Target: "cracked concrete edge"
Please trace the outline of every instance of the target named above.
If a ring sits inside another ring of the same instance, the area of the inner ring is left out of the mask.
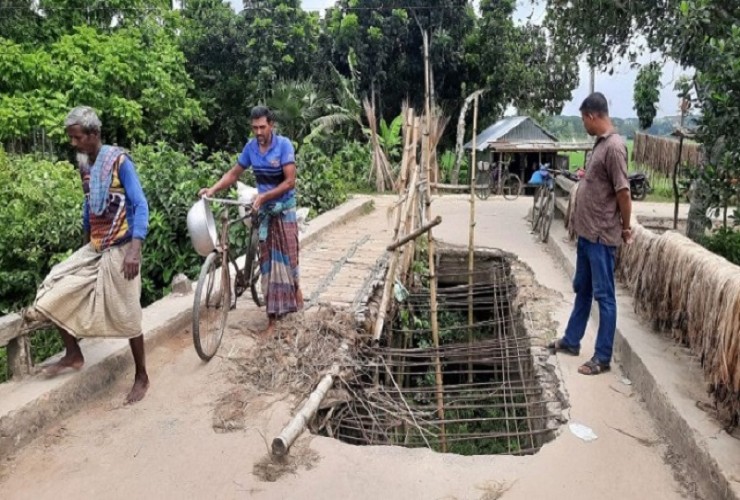
[[[53,423],[74,413],[80,406],[104,393],[112,387],[116,382],[133,364],[129,347],[123,346],[106,356],[101,360],[75,374],[62,384],[40,395],[33,400],[0,418],[0,460],[10,456],[28,444]],[[170,336],[187,327],[192,319],[188,308],[167,317],[159,319],[158,324],[145,333],[146,350],[154,349]],[[170,301],[166,298],[154,303],[151,307],[166,307]],[[27,383],[34,383],[34,378],[29,378]]]
[[[72,414],[81,406],[109,390],[116,382],[133,364],[128,346],[124,346],[107,355],[101,360],[75,374],[62,384],[40,395],[34,399],[0,418],[0,460],[10,457],[32,441],[55,422]],[[301,244],[306,245],[317,240],[327,231],[373,210],[375,201],[369,197],[356,197],[334,209],[324,213],[314,219],[315,223],[301,238]],[[191,302],[187,301],[180,305],[171,304],[171,295],[150,305],[147,310],[176,306],[182,309],[158,320],[157,325],[145,332],[145,341],[147,350],[152,350],[170,336],[188,327],[191,320]],[[21,383],[35,383],[32,377]]]
[[[723,471],[721,466],[701,442],[701,438],[684,417],[643,361],[639,353],[635,351],[627,338],[622,334],[621,329],[617,327],[614,343],[615,356],[623,371],[627,375],[642,398],[650,414],[659,426],[672,449],[682,455],[687,468],[694,471],[695,479],[703,492],[711,498],[733,500],[739,500],[730,484],[728,476]],[[575,274],[575,267],[564,248],[565,243],[558,243],[552,235],[546,243],[571,277]],[[598,309],[596,303],[592,307],[592,317],[598,318]]]

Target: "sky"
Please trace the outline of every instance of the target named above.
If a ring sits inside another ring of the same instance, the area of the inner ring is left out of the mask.
[[[595,80],[595,90],[604,93],[610,103],[610,113],[613,117],[626,118],[635,117],[633,98],[633,89],[638,69],[632,69],[626,61],[614,65],[614,71],[612,75],[597,72]],[[685,72],[673,62],[669,62],[664,67],[661,94],[657,117],[678,115],[678,99],[673,88],[675,81]],[[582,101],[587,97],[589,89],[589,67],[584,61],[580,63],[580,85],[572,92],[572,100],[564,105],[562,115],[579,115],[578,109]],[[533,2],[529,0],[517,0],[516,20],[522,21],[531,16],[532,22],[537,23],[541,22],[544,17],[544,2]],[[335,0],[302,0],[302,9],[312,11],[320,11],[335,4]],[[645,54],[638,59],[638,63],[642,64],[655,60],[662,60],[659,54]],[[241,10],[243,5],[242,0],[228,0],[236,10]]]

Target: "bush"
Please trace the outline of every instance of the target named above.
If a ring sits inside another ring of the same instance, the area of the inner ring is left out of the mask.
[[[0,148],[0,196],[4,201],[0,206],[0,315],[4,315],[33,301],[37,287],[52,266],[65,258],[82,243],[82,230],[81,215],[83,199],[79,174],[69,162],[53,162],[29,156],[8,156]]]
[[[371,153],[369,145],[360,143],[356,141],[352,141],[347,143],[332,156],[332,168],[343,181],[348,191],[353,192],[375,192],[375,185],[369,181],[369,171],[371,163]]]
[[[317,147],[311,144],[306,144],[300,148],[296,158],[297,168],[296,190],[297,204],[302,207],[310,207],[312,216],[324,212],[333,208],[344,202],[347,198],[347,191],[345,182],[330,158]]]
[[[53,266],[65,258],[82,243],[82,229],[81,218],[82,196],[79,173],[67,162],[54,162],[30,156],[8,156],[0,147],[0,195],[5,202],[0,207],[0,315],[4,315],[32,302],[39,284]],[[32,337],[32,354],[36,360],[44,360],[62,349],[61,338],[48,332],[40,332]],[[5,381],[7,373],[6,349],[0,349],[0,381]]]
[[[703,245],[709,250],[725,258],[736,265],[740,265],[740,232],[729,228],[720,228],[720,229],[704,238]]]
[[[189,156],[176,150],[164,143],[134,147],[132,154],[149,206],[149,232],[143,248],[142,277],[142,304],[147,305],[167,294],[173,276],[180,271],[192,279],[197,277],[203,259],[193,250],[187,231],[187,212],[196,200],[200,188],[210,186],[233,165],[233,156],[226,153],[217,153],[206,159],[202,148],[196,146]]]

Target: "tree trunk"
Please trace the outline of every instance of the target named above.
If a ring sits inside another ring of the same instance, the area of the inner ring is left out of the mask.
[[[704,235],[707,228],[710,226],[711,222],[706,215],[708,208],[708,195],[706,185],[701,179],[697,179],[692,182],[690,190],[690,205],[688,214],[687,229],[687,237],[698,243]]]
[[[464,152],[463,149],[465,130],[465,118],[469,107],[472,101],[478,96],[482,94],[485,90],[478,90],[469,95],[464,102],[458,119],[456,149],[456,155],[455,164],[451,176],[451,184],[455,185],[459,183],[459,175]]]
[[[674,212],[673,229],[676,230],[677,229],[680,198],[680,193],[679,193],[677,177],[682,154],[682,148],[684,139],[683,135],[681,135],[679,144],[678,157],[672,173],[672,182],[674,197]]]
[[[690,204],[687,225],[687,237],[698,243],[704,235],[707,229],[711,227],[711,221],[706,214],[710,207],[711,193],[709,188],[702,178],[698,177],[691,184],[689,192],[689,198]],[[712,164],[720,158],[724,151],[724,140],[720,139],[710,147],[703,145],[701,147],[703,157],[701,165]]]

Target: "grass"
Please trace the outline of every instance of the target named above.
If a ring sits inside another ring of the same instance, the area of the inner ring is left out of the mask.
[[[564,154],[569,157],[569,162],[570,170],[575,170],[584,166],[585,158],[585,153],[581,151],[575,152],[568,152]],[[631,158],[634,146],[634,140],[627,140],[628,158]],[[633,166],[630,163],[630,172]]]
[[[641,165],[637,165],[629,160],[628,171],[633,172],[639,171],[645,172],[649,177],[653,192],[647,196],[646,201],[652,202],[669,203],[674,203],[672,179],[664,177],[660,174],[652,174],[649,168]],[[585,156],[584,152],[570,152],[566,153],[569,158],[570,169],[575,170],[583,167]],[[628,151],[628,158],[632,157],[634,146],[634,140],[626,140]]]

